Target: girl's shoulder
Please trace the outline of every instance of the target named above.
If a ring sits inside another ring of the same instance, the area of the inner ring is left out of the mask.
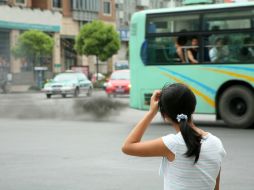
[[[217,147],[217,150],[221,150],[221,151],[226,153],[222,142],[220,138],[210,133],[208,133],[207,137],[202,139],[202,143],[206,144],[208,146],[213,147]]]
[[[178,134],[169,134],[167,135],[162,137],[162,139],[165,145],[169,147],[169,146],[172,147],[176,145],[177,144],[185,143],[184,142],[183,138],[180,132],[176,133]]]
[[[222,144],[222,142],[220,138],[214,135],[209,132],[208,132],[206,136],[203,137],[204,140],[208,140],[213,142],[214,143]]]
[[[209,147],[213,147],[213,150],[215,146],[216,148],[216,149],[220,155],[221,156],[221,160],[225,157],[227,153],[226,152],[224,148],[223,144],[220,138],[210,133],[209,134],[209,138],[207,139],[207,143]]]

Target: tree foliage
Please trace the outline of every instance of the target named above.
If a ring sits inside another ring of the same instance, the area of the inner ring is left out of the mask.
[[[16,58],[31,58],[38,59],[43,56],[47,56],[52,54],[52,53],[54,42],[53,38],[41,31],[34,30],[30,30],[21,34],[18,39],[17,44],[13,47],[12,52]]]
[[[75,49],[79,54],[90,55],[94,55],[98,57],[101,61],[105,61],[109,58],[113,56],[119,50],[120,46],[119,36],[118,35],[115,29],[111,25],[105,24],[100,21],[96,20],[92,22],[84,25],[81,29],[79,34],[76,39],[75,44]]]

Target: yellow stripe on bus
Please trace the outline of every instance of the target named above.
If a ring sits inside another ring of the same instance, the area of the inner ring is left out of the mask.
[[[189,85],[188,86],[195,94],[199,96],[205,100],[205,102],[207,102],[210,106],[215,107],[215,103],[212,99],[201,92],[197,90]],[[167,73],[161,72],[161,74],[169,78],[170,78],[179,83],[184,83],[184,82],[177,78]]]
[[[236,73],[228,71],[216,69],[209,68],[205,68],[203,69],[208,70],[218,73],[220,73],[235,77],[245,79],[251,81],[253,81],[254,83],[254,77],[253,77],[246,75]]]

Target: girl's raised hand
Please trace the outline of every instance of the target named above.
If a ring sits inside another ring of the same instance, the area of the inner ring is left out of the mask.
[[[160,90],[155,90],[153,93],[152,97],[151,95],[150,104],[150,112],[153,112],[151,113],[156,114],[158,112],[159,106],[158,108],[158,103],[160,98],[161,92]]]

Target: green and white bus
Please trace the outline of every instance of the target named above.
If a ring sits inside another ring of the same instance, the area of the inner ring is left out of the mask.
[[[161,89],[165,83],[173,83],[177,82],[186,84],[193,90],[197,98],[197,102],[196,113],[212,114],[216,114],[216,118],[224,120],[230,127],[245,128],[254,125],[254,3],[235,3],[233,4],[199,5],[182,7],[170,9],[169,8],[152,10],[147,10],[135,13],[132,17],[131,21],[130,38],[130,60],[131,80],[130,107],[138,109],[148,109],[151,95],[155,89]],[[197,63],[191,63],[189,56],[189,49],[195,49]],[[194,47],[191,42],[194,37],[199,42]],[[179,52],[182,53],[184,60],[180,59]]]

